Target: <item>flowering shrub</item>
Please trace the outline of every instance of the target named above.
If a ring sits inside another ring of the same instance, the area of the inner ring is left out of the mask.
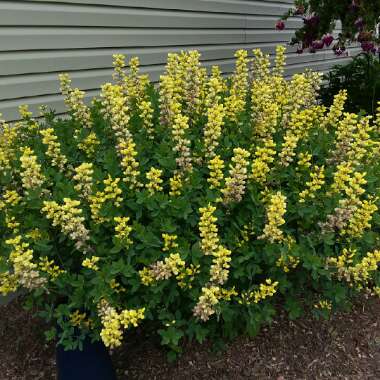
[[[296,31],[291,44],[299,44],[298,52],[303,52],[303,50],[308,48],[310,52],[314,52],[319,49],[321,49],[325,46],[330,46],[334,41],[333,49],[337,55],[341,55],[345,52],[347,42],[355,41],[361,44],[361,48],[365,52],[374,54],[379,52],[379,46],[380,40],[376,29],[380,19],[380,0],[327,0],[323,1],[315,0],[294,0],[294,7],[289,10],[276,24],[276,29],[281,30],[285,29],[285,21],[291,16],[302,16],[304,25]],[[335,42],[332,33],[336,25],[337,20],[341,21],[342,30]]]
[[[284,47],[278,47],[274,68],[270,68],[269,57],[255,49],[252,60],[244,50],[236,51],[236,70],[227,81],[216,66],[209,73],[201,65],[197,51],[169,55],[166,70],[156,90],[140,72],[137,58],[132,58],[127,69],[123,55],[114,56],[113,84],[106,83],[89,108],[84,102],[84,92],[72,88],[68,75],[60,75],[61,86],[70,118],[59,119],[43,107],[41,120],[36,120],[25,105],[19,109],[23,120],[11,127],[3,120],[0,138],[0,222],[1,234],[0,291],[5,294],[21,289],[28,290],[30,304],[36,304],[42,316],[57,323],[59,343],[68,348],[80,346],[85,336],[100,339],[109,347],[120,346],[125,330],[141,325],[148,331],[156,331],[172,352],[179,352],[182,339],[228,338],[242,333],[255,334],[262,324],[270,321],[278,304],[294,318],[307,308],[322,316],[346,303],[357,293],[379,294],[380,230],[379,204],[380,168],[380,108],[376,119],[343,112],[347,92],[340,91],[329,110],[316,102],[321,75],[309,72],[295,75],[288,81],[283,78],[285,55]],[[54,329],[46,333],[54,338]]]

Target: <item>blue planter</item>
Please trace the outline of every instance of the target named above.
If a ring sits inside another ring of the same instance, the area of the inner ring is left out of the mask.
[[[111,359],[107,350],[103,344],[99,342],[91,343],[91,340],[86,340],[83,345],[83,350],[64,351],[63,347],[57,346],[56,353],[58,376],[57,380],[116,380],[116,374]]]

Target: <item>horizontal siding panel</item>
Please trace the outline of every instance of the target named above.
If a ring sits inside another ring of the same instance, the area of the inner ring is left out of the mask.
[[[184,46],[166,47],[133,48],[127,49],[95,49],[61,50],[35,51],[5,52],[0,53],[0,72],[3,76],[7,76],[20,74],[71,71],[89,69],[98,69],[111,67],[112,63],[112,54],[119,53],[126,55],[127,59],[133,56],[138,56],[142,65],[157,64],[161,64],[165,63],[169,52],[179,52],[184,49]],[[187,51],[195,49],[199,50],[202,56],[202,60],[218,60],[233,57],[235,51],[239,49],[247,49],[250,53],[252,49],[260,48],[265,54],[274,54],[277,43],[260,43],[256,44],[229,44],[205,46],[201,46],[191,45],[186,47]],[[295,52],[295,47],[288,47],[288,51]]]
[[[236,15],[216,14],[193,12],[182,12],[174,11],[119,8],[92,6],[78,6],[51,4],[19,4],[12,2],[0,3],[0,26],[49,26],[54,25],[54,27],[63,26],[115,27],[136,28],[228,28],[244,29],[245,25],[245,17]],[[259,23],[269,25],[269,23],[259,19]]]
[[[185,10],[186,11],[200,11],[214,13],[248,14],[250,15],[255,14],[277,16],[283,15],[289,8],[288,3],[257,1],[211,0],[61,0],[38,0],[42,3],[56,3],[77,4],[98,5],[102,6],[123,7],[158,9]],[[24,2],[35,3],[35,0],[27,0]]]
[[[188,30],[178,29],[167,30],[144,28],[144,29],[104,28],[54,28],[50,27],[44,28],[33,27],[27,28],[22,27],[18,28],[11,28],[5,27],[0,29],[0,47],[4,51],[28,50],[32,46],[37,50],[50,49],[98,48],[111,47],[124,47],[129,46],[133,47],[150,46],[171,45],[178,46],[210,44],[235,43],[243,43],[245,38],[245,34],[244,30],[214,29],[208,30],[200,29]]]

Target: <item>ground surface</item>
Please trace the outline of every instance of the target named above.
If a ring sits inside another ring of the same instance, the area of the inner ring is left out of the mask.
[[[135,339],[129,342],[127,346],[112,355],[120,380],[131,379],[187,380],[198,379],[217,380],[242,379],[273,379],[277,380],[300,379],[356,379],[361,380],[380,379],[380,303],[377,298],[360,302],[351,313],[335,315],[331,321],[320,322],[308,317],[291,323],[280,316],[269,329],[265,329],[254,339],[239,338],[218,355],[211,353],[207,346],[188,345],[183,356],[174,364],[167,364],[165,357],[165,353],[157,346],[147,339]],[[48,380],[55,379],[55,370],[54,347],[45,344],[43,336],[44,325],[23,310],[16,300],[9,305],[0,307],[0,380]]]

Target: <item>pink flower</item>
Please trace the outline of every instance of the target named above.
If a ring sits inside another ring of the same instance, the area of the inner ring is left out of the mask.
[[[285,24],[283,20],[278,20],[276,24],[276,29],[279,30],[284,30],[285,28]]]
[[[334,39],[332,35],[330,34],[325,34],[327,35],[323,36],[322,40],[327,47],[329,47],[332,43]]]

